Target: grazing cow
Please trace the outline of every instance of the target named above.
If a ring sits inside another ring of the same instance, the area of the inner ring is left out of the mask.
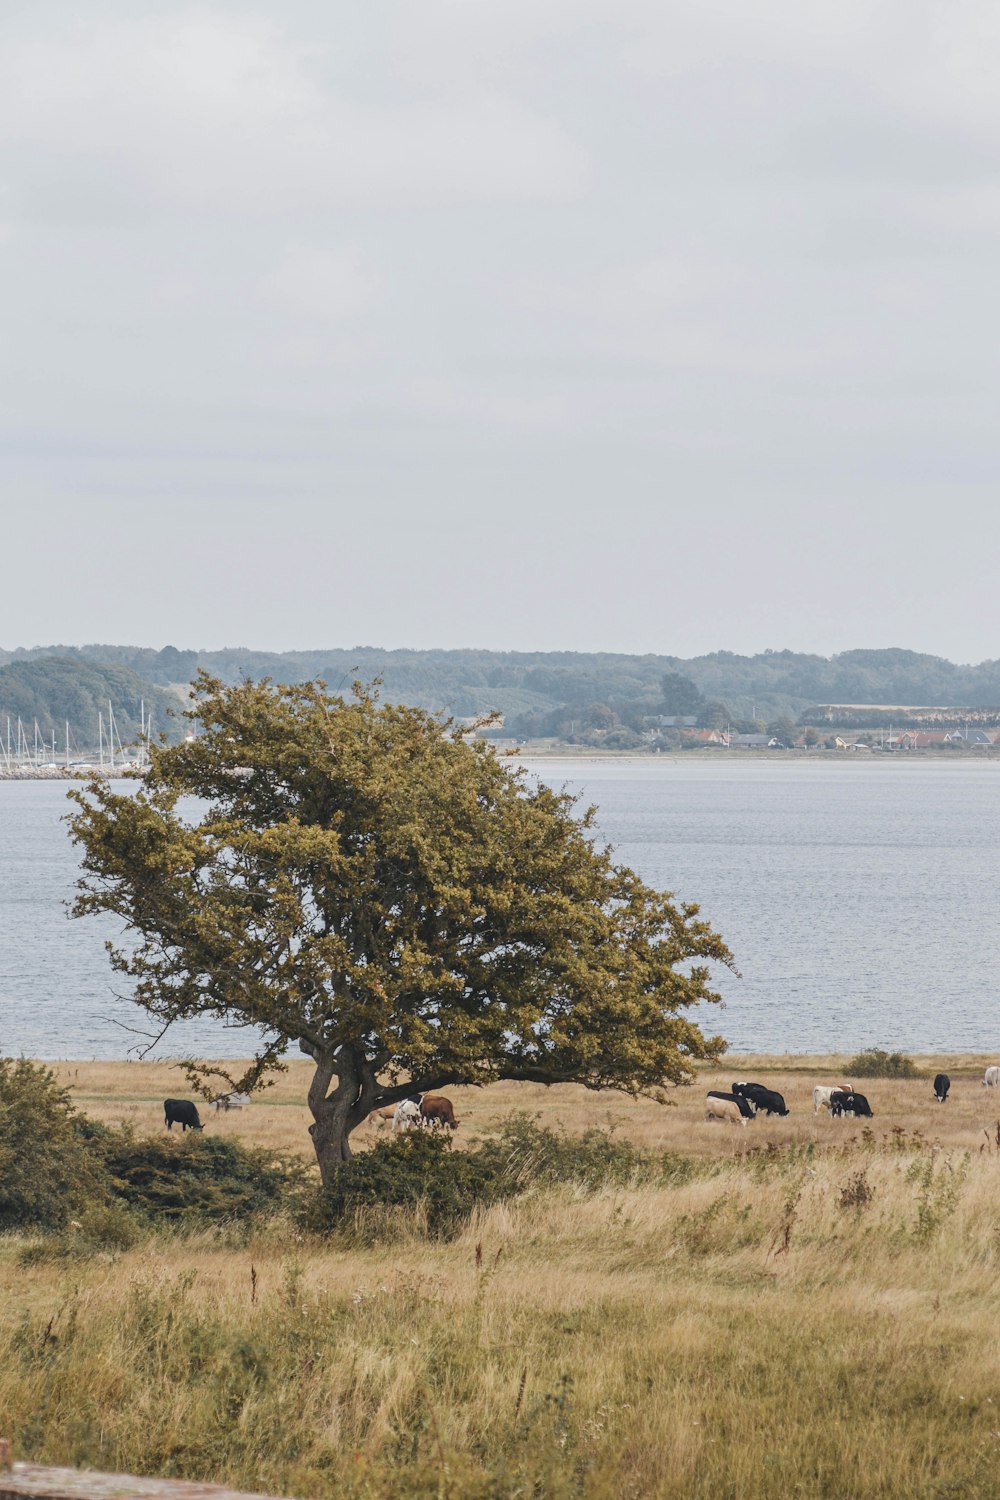
[[[756,1107],[754,1103],[736,1091],[735,1086],[732,1093],[714,1090],[709,1091],[708,1098],[731,1100],[736,1103],[744,1119],[753,1118],[756,1112]]]
[[[760,1084],[745,1082],[733,1084],[733,1093],[746,1099],[754,1106],[757,1113],[764,1112],[768,1115],[786,1116],[789,1112],[782,1095]]]
[[[450,1127],[453,1131],[457,1130],[459,1123],[456,1119],[451,1101],[446,1096],[436,1096],[424,1094],[421,1099],[419,1110],[424,1122],[431,1127]]]
[[[946,1101],[950,1087],[950,1079],[948,1075],[944,1073],[940,1073],[934,1077],[933,1087],[935,1095],[939,1103],[943,1104]]]
[[[993,1065],[986,1068],[982,1086],[990,1088],[1000,1086],[1000,1066]]]
[[[198,1111],[194,1102],[189,1100],[168,1099],[164,1101],[165,1125],[169,1131],[174,1123],[181,1123],[183,1134],[189,1128],[201,1131],[205,1128],[200,1121]]]
[[[369,1113],[367,1123],[371,1125],[380,1125],[384,1122],[392,1122],[394,1118],[396,1110],[396,1105],[390,1105],[388,1106],[374,1110]]]
[[[832,1093],[837,1092],[853,1093],[853,1087],[849,1082],[831,1086],[817,1086],[813,1088],[814,1113],[818,1113],[823,1106],[829,1107]]]
[[[419,1128],[422,1122],[420,1107],[413,1100],[403,1099],[395,1107],[393,1114],[393,1132],[398,1133],[411,1129]]]
[[[738,1123],[745,1127],[747,1117],[743,1115],[735,1099],[714,1097],[710,1093],[706,1098],[705,1121],[719,1120],[734,1124]]]
[[[831,1116],[837,1117],[847,1114],[855,1116],[872,1118],[873,1114],[868,1101],[864,1095],[852,1091],[836,1090],[832,1093],[829,1103]]]

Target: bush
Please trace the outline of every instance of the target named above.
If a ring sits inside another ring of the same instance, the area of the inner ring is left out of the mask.
[[[516,1190],[504,1175],[502,1161],[481,1150],[465,1152],[452,1151],[449,1139],[430,1131],[411,1131],[396,1139],[380,1141],[368,1151],[343,1164],[333,1185],[323,1189],[304,1207],[301,1217],[305,1227],[318,1232],[335,1228],[365,1239],[391,1228],[391,1217],[371,1210],[395,1209],[408,1211],[415,1223],[425,1223],[430,1235],[442,1236],[456,1231],[475,1208],[489,1205]]]
[[[915,1078],[921,1076],[921,1071],[906,1055],[896,1052],[891,1053],[875,1048],[865,1048],[847,1064],[846,1072],[852,1076],[867,1078]]]
[[[0,1058],[0,1229],[27,1228],[60,1229],[95,1201],[107,1201],[107,1190],[103,1175],[90,1147],[82,1119],[50,1070],[23,1059],[16,1061]]]
[[[302,1225],[318,1233],[335,1229],[366,1241],[406,1229],[426,1232],[436,1237],[457,1233],[474,1211],[521,1193],[538,1184],[574,1183],[592,1192],[609,1183],[686,1181],[694,1172],[693,1163],[671,1153],[651,1154],[603,1129],[591,1129],[578,1138],[541,1126],[526,1114],[511,1116],[496,1136],[465,1152],[452,1151],[449,1139],[423,1130],[379,1142],[369,1151],[344,1164],[334,1185],[317,1193],[300,1211]]]
[[[273,1152],[244,1146],[233,1139],[195,1135],[138,1137],[127,1127],[114,1131],[92,1123],[88,1127],[113,1197],[148,1219],[190,1223],[227,1222],[275,1212],[296,1189],[307,1173],[304,1166],[274,1157]]]
[[[577,1138],[541,1125],[524,1113],[509,1117],[496,1137],[479,1148],[483,1157],[497,1161],[506,1179],[522,1189],[540,1183],[575,1183],[593,1191],[609,1184],[622,1184],[638,1181],[649,1182],[684,1181],[693,1173],[690,1160],[670,1153],[653,1154],[615,1136],[612,1129],[592,1128]]]

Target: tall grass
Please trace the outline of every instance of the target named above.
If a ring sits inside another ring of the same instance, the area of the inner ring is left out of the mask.
[[[416,1500],[420,1497],[723,1497],[768,1493],[858,1500],[995,1496],[1000,1444],[1000,1218],[995,1187],[1000,1161],[994,1148],[956,1152],[873,1132],[825,1154],[791,1144],[644,1181],[642,1172],[551,1182],[481,1211],[450,1241],[424,1238],[417,1210],[411,1238],[342,1247],[276,1222],[235,1243],[221,1229],[182,1240],[156,1233],[130,1249],[59,1262],[25,1259],[23,1238],[0,1242],[0,1418],[22,1457],[208,1480],[325,1500]]]

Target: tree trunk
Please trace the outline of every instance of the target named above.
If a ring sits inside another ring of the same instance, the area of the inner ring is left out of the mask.
[[[352,1158],[349,1137],[351,1131],[366,1118],[372,1104],[367,1095],[373,1092],[374,1078],[369,1085],[368,1070],[353,1046],[343,1045],[337,1049],[312,1052],[316,1065],[316,1072],[309,1089],[308,1102],[314,1121],[310,1130],[324,1188],[332,1185],[342,1164]],[[336,1087],[329,1093],[329,1086],[336,1077]]]
[[[316,1121],[310,1128],[323,1186],[328,1187],[333,1184],[340,1166],[352,1157],[345,1120],[328,1116]]]

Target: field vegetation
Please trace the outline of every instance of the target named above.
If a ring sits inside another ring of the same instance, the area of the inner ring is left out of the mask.
[[[444,1228],[430,1223],[427,1200],[352,1205],[318,1230],[306,1226],[300,1206],[317,1174],[310,1163],[283,1202],[226,1218],[132,1216],[123,1235],[120,1204],[106,1225],[20,1230],[0,1237],[0,1420],[23,1458],[219,1481],[278,1494],[372,1500],[432,1497],[801,1495],[851,1499],[995,1495],[1000,1445],[1000,1351],[994,1334],[1000,1302],[1000,1098],[980,1085],[985,1058],[917,1059],[925,1076],[867,1083],[873,1121],[833,1120],[812,1114],[812,1084],[840,1081],[846,1059],[741,1059],[702,1076],[672,1109],[569,1089],[507,1084],[453,1093],[462,1125],[451,1147],[418,1148],[457,1170],[501,1138],[508,1156],[503,1192],[470,1197]],[[162,1129],[161,1097],[178,1093],[177,1074],[164,1064],[68,1064],[57,1070],[76,1108],[113,1129],[124,1119],[137,1140]],[[166,1143],[180,1161],[221,1143],[303,1153],[302,1079],[296,1064],[261,1101],[227,1116],[204,1110],[205,1135]],[[758,1077],[784,1093],[793,1114],[734,1128],[702,1121],[703,1088]],[[942,1066],[954,1080],[947,1105],[934,1103],[930,1079]],[[372,1164],[398,1149],[383,1141]]]

